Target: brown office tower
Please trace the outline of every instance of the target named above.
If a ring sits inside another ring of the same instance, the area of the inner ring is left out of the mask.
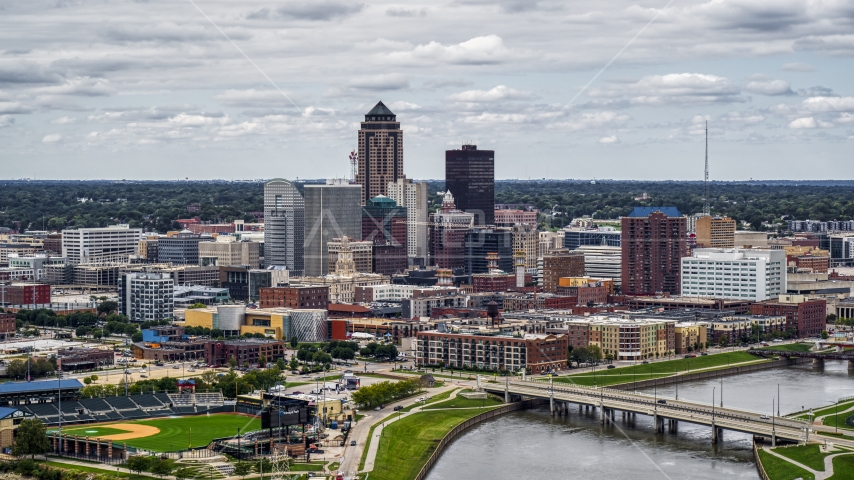
[[[697,219],[696,224],[696,243],[698,248],[735,248],[735,241],[736,221],[728,217],[719,217],[705,216]]]
[[[475,215],[475,226],[494,225],[494,150],[478,150],[476,145],[463,145],[460,150],[446,150],[446,158],[445,189],[453,193],[458,209]]]
[[[543,266],[542,270],[543,280],[543,291],[547,293],[553,293],[557,292],[560,278],[567,277],[578,277],[583,276],[585,271],[584,256],[583,252],[571,251],[564,249],[560,249],[549,254],[543,257]]]
[[[653,295],[657,293],[679,294],[681,290],[680,259],[688,255],[687,242],[687,219],[681,215],[675,207],[636,207],[628,216],[622,218],[621,244],[622,252],[622,292],[627,295]]]
[[[387,183],[392,183],[399,179],[404,177],[403,166],[403,133],[395,115],[380,101],[365,117],[365,121],[361,123],[358,141],[358,170],[355,183],[362,186],[361,204],[367,205],[369,200],[380,195],[387,195]]]

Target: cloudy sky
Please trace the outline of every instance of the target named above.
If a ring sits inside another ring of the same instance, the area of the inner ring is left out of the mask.
[[[396,113],[404,128],[405,170],[410,178],[441,178],[444,174],[443,151],[470,142],[496,151],[496,176],[502,178],[700,179],[702,175],[704,122],[709,121],[711,176],[714,180],[854,178],[854,2],[842,0],[575,0],[455,0],[395,2],[338,0],[236,1],[210,0],[0,0],[0,177],[178,179],[349,176],[348,153],[354,148],[362,116],[380,99]]]

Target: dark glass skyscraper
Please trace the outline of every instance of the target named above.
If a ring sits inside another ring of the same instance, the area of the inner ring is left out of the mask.
[[[446,190],[451,191],[458,209],[475,215],[475,225],[494,225],[494,150],[478,150],[476,145],[463,145],[460,150],[446,150]]]

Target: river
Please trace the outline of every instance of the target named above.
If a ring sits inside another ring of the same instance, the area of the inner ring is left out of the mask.
[[[571,405],[567,417],[551,417],[546,409],[515,412],[475,426],[451,444],[428,475],[427,480],[576,478],[601,480],[610,479],[702,479],[759,478],[752,457],[751,436],[725,430],[723,443],[711,444],[711,428],[681,422],[676,433],[652,434],[652,418],[638,414],[634,420],[623,420],[620,412],[615,412],[615,424],[600,425],[595,411],[579,413],[577,406]],[[723,377],[724,406],[770,413],[779,382],[783,415],[805,408],[824,406],[840,397],[854,395],[854,378],[848,375],[846,362],[827,362],[823,371],[813,370],[809,364]],[[689,382],[679,385],[679,398],[710,403],[715,387],[716,405],[720,404],[720,378]],[[656,393],[665,398],[673,398],[676,388],[669,386],[665,389],[643,389],[648,393]]]

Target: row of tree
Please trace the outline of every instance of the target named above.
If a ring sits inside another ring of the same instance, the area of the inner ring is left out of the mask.
[[[44,377],[53,375],[57,368],[55,357],[46,358],[42,357],[31,357],[29,360],[29,366],[27,360],[16,359],[11,361],[7,366],[6,371],[8,377],[18,380],[26,380],[28,375],[32,378]]]
[[[398,357],[399,353],[395,345],[391,344],[381,344],[374,342],[370,342],[364,347],[360,349],[359,354],[364,357],[370,357],[378,361],[393,361]]]
[[[352,393],[352,400],[357,404],[363,407],[371,408],[409,396],[419,391],[420,388],[418,380],[404,380],[395,382],[385,381],[372,385],[362,387]]]

